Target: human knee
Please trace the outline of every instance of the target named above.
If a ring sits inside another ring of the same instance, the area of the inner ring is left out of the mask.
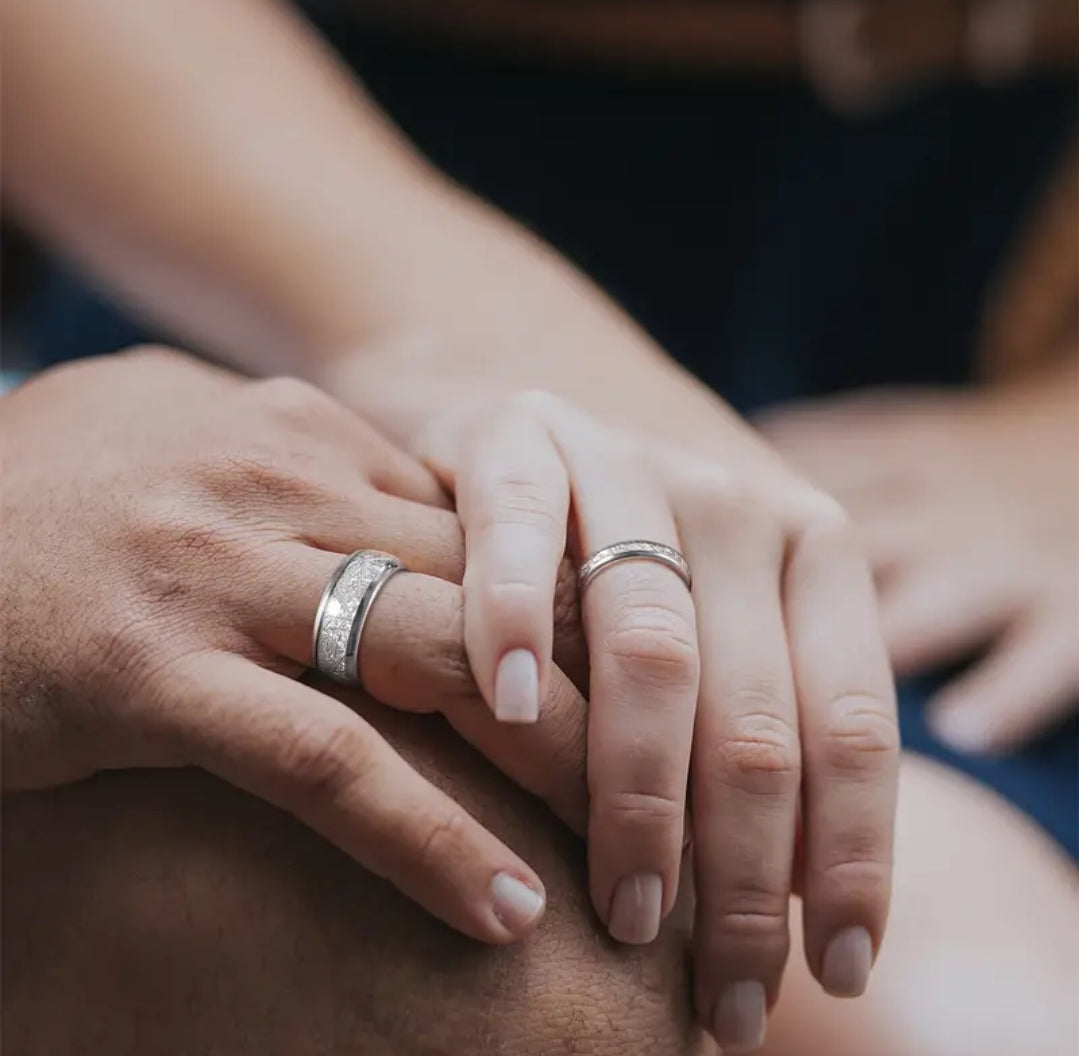
[[[25,1056],[91,1056],[138,1051],[143,1056],[202,1050],[265,1056],[435,1056],[556,1056],[587,1051],[597,1056],[694,1056],[707,1049],[691,1024],[683,931],[674,925],[648,949],[617,948],[603,937],[588,906],[580,846],[554,820],[456,742],[440,725],[420,721],[424,732],[398,746],[536,866],[548,885],[549,911],[538,932],[523,946],[488,949],[452,932],[298,824],[273,809],[202,774],[187,772],[108,775],[67,789],[21,797],[6,805],[3,982],[6,993],[5,1040]]]

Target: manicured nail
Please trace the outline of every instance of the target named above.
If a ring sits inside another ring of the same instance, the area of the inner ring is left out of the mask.
[[[724,1055],[749,1052],[760,1047],[764,1043],[766,1028],[766,993],[763,985],[756,981],[744,981],[732,985],[721,995],[716,1007],[713,1024],[713,1034]]]
[[[821,981],[825,990],[832,996],[849,998],[858,997],[865,991],[873,962],[873,948],[871,936],[864,927],[848,927],[838,932],[827,947],[822,962]]]
[[[623,878],[616,886],[611,901],[608,929],[611,937],[622,943],[640,945],[651,943],[658,936],[661,920],[663,891],[662,878],[655,874],[642,874]]]
[[[495,682],[495,715],[498,720],[510,723],[536,723],[539,715],[538,680],[538,668],[536,660],[532,653],[525,649],[517,649],[504,654],[498,666]]]
[[[497,873],[490,884],[494,913],[501,923],[512,933],[521,934],[529,928],[543,910],[545,903],[545,898],[542,892],[538,892],[515,877],[507,873]]]
[[[935,735],[946,744],[958,751],[966,753],[981,753],[989,748],[991,732],[980,716],[965,709],[941,707],[934,710],[928,715],[928,725]]]

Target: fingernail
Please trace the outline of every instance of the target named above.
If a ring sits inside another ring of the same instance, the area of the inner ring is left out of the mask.
[[[927,720],[931,730],[941,741],[960,752],[969,753],[979,753],[988,749],[990,737],[990,733],[981,717],[961,708],[938,708],[930,713]]]
[[[713,1025],[714,1036],[724,1054],[749,1052],[758,1048],[763,1044],[766,1030],[766,993],[763,985],[756,981],[744,981],[731,985],[721,996],[716,1007]]]
[[[821,981],[825,990],[832,996],[849,998],[858,997],[865,991],[873,962],[873,948],[871,936],[864,927],[847,927],[835,935],[826,949],[822,963]]]
[[[611,900],[608,930],[612,938],[625,944],[641,945],[650,943],[657,937],[661,921],[663,889],[661,876],[654,874],[642,874],[623,878],[616,886]]]
[[[517,649],[504,654],[498,666],[495,682],[495,715],[499,721],[514,723],[534,723],[538,720],[539,710],[538,687],[538,668],[536,660],[532,653],[525,649]]]
[[[527,930],[543,910],[545,903],[544,895],[530,887],[517,878],[507,873],[497,873],[490,884],[494,913],[501,923],[512,933],[519,934]]]

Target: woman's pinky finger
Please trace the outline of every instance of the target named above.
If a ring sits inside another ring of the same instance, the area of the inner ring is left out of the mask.
[[[878,620],[871,577],[842,515],[836,512],[804,531],[794,544],[785,578],[785,606],[799,706],[804,766],[804,919],[807,960],[824,987],[832,995],[850,997],[863,992],[883,935],[890,898],[893,835],[897,793],[899,749],[894,690]]]
[[[371,871],[393,883],[402,892],[455,929],[482,941],[501,945],[521,939],[535,927],[545,908],[544,886],[530,868],[453,801],[414,771],[368,723],[332,698],[231,654],[211,654],[198,657],[173,676],[168,704],[173,723],[168,733],[182,737],[190,761],[291,813]]]

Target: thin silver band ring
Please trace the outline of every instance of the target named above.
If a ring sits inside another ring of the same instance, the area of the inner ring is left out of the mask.
[[[581,595],[600,572],[618,562],[629,560],[647,560],[660,563],[672,569],[682,580],[688,589],[692,591],[692,575],[688,562],[679,551],[667,545],[645,540],[630,540],[613,544],[599,550],[585,561],[578,570],[578,588]]]
[[[386,583],[397,573],[407,570],[399,559],[390,554],[371,550],[358,550],[343,560],[334,573],[322,594],[314,622],[312,649],[315,669],[325,676],[343,684],[363,686],[359,665],[359,654],[363,630],[372,606]]]

